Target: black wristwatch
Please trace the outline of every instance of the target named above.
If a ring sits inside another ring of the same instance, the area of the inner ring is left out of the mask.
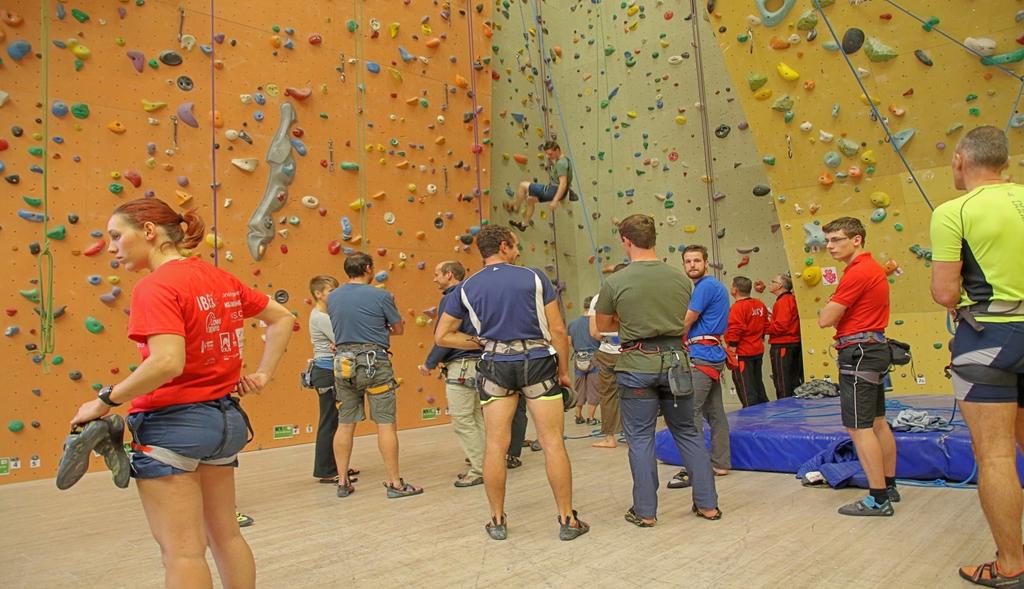
[[[122,404],[114,402],[109,398],[113,390],[113,385],[109,385],[104,387],[99,391],[98,396],[99,400],[105,404],[110,407],[117,407]]]

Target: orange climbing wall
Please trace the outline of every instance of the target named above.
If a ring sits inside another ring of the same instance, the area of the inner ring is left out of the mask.
[[[959,195],[953,188],[949,164],[956,141],[972,126],[987,124],[1008,127],[1021,85],[1021,63],[1007,65],[1005,70],[980,64],[980,58],[957,44],[969,37],[995,40],[997,54],[1015,51],[1022,29],[1014,20],[1014,2],[907,1],[837,2],[824,8],[824,14],[841,41],[852,27],[890,47],[896,57],[888,61],[872,61],[864,47],[850,54],[857,76],[846,65],[841,52],[825,48],[833,39],[824,17],[814,12],[810,0],[801,0],[776,27],[762,21],[753,3],[718,2],[710,22],[721,31],[718,41],[748,117],[760,153],[775,157],[775,165],[766,167],[774,198],[782,225],[787,255],[793,274],[838,266],[822,248],[805,247],[804,224],[823,224],[844,214],[862,218],[868,227],[867,247],[879,261],[898,268],[890,277],[892,308],[891,336],[912,343],[916,364],[895,371],[896,393],[948,392],[941,368],[948,363],[947,334],[943,311],[931,302],[929,291],[930,270],[927,257],[917,254],[929,248],[927,203],[871,112],[856,81],[858,75],[894,132],[917,130],[902,152],[933,206]],[[804,338],[805,366],[809,378],[835,377],[834,361],[827,354],[831,331],[817,329],[815,315],[835,289],[824,282],[811,286],[796,280]],[[841,155],[838,167],[830,169],[825,162],[826,153],[835,151],[844,137],[858,150],[851,156]],[[1012,172],[1019,167],[1024,149],[1020,128],[1010,128]],[[880,192],[889,196],[884,220],[868,221],[877,208],[870,196]],[[756,92],[747,85],[748,74],[766,81]],[[800,79],[784,79],[779,63],[789,67]],[[927,32],[920,21],[939,20],[938,29]],[[819,181],[819,175],[828,172],[835,181],[829,188]],[[934,64],[930,67],[914,56],[918,49]],[[773,9],[791,4],[777,1],[767,3]],[[779,102],[785,95],[792,99],[791,107]],[[787,109],[794,114],[787,123]]]
[[[288,294],[286,306],[296,314],[297,331],[274,381],[265,392],[244,401],[257,433],[253,448],[312,442],[317,415],[314,393],[299,388],[297,378],[310,353],[306,326],[311,305],[306,289],[309,277],[325,272],[343,279],[342,256],[329,253],[328,243],[370,251],[407,320],[406,335],[393,339],[397,374],[406,380],[399,394],[399,424],[403,429],[447,422],[442,384],[417,372],[432,340],[431,311],[440,296],[431,281],[434,264],[453,257],[476,269],[479,258],[458,240],[481,222],[479,210],[488,182],[490,97],[489,44],[485,36],[489,6],[430,1],[305,3],[301,10],[282,12],[276,1],[217,2],[211,25],[210,2],[97,2],[46,3],[50,39],[64,46],[42,43],[39,3],[17,0],[4,6],[24,19],[0,23],[0,42],[6,49],[23,39],[33,51],[18,62],[5,50],[1,89],[10,99],[0,107],[0,135],[10,146],[0,153],[4,177],[18,175],[20,183],[5,182],[6,206],[0,239],[12,262],[4,316],[3,365],[9,380],[0,405],[0,483],[53,476],[69,418],[99,385],[117,382],[139,359],[124,334],[133,275],[111,267],[106,253],[88,257],[82,252],[102,237],[110,211],[122,201],[151,193],[174,203],[184,192],[220,239],[219,264],[262,292]],[[272,168],[266,158],[285,100],[294,104],[297,120],[288,137],[303,143],[306,156],[293,147],[296,169],[286,205],[273,215],[276,233],[261,261],[254,260],[246,246],[246,223],[263,195]],[[40,326],[30,297],[39,264],[29,245],[43,242],[43,224],[20,219],[17,211],[42,212],[22,197],[39,198],[48,196],[51,229],[64,224],[67,236],[52,240],[54,305],[67,310],[55,323],[55,350],[47,356],[48,370],[38,363]],[[56,117],[51,106],[56,102],[89,104],[88,118]],[[192,102],[198,129],[178,122],[176,146],[172,117],[185,102]],[[247,365],[253,368],[262,350],[256,325],[248,329]],[[158,65],[135,71],[127,51],[138,51]],[[233,158],[256,158],[258,165],[250,174],[230,163]],[[473,80],[480,110],[475,131],[482,148],[474,154]],[[90,50],[77,71],[69,40]],[[158,61],[162,50],[180,54],[182,65],[170,66]],[[105,330],[94,335],[84,328],[87,316],[100,320]],[[108,304],[99,299],[116,284],[124,293]],[[341,217],[351,220],[353,238],[344,242]],[[139,172],[142,184],[137,188],[124,177],[127,170]],[[142,101],[166,102],[168,106],[147,113]],[[49,190],[44,194],[43,176],[30,168],[46,165]],[[197,253],[211,259],[213,236]],[[218,111],[223,126],[212,128],[210,110]],[[193,89],[181,90],[179,76],[189,76]],[[28,149],[45,145],[47,156],[36,157]],[[320,202],[311,209],[301,203],[305,195]],[[229,130],[246,132],[252,143],[236,138]],[[358,163],[358,171],[341,170],[342,162]],[[368,71],[371,60],[380,66],[379,74]],[[89,17],[79,23],[72,8]],[[472,10],[473,53],[468,10]],[[399,45],[413,60],[402,60]]]
[[[495,5],[495,69],[502,77],[494,84],[496,112],[493,187],[496,205],[522,180],[537,178],[546,183],[549,174],[540,167],[545,101],[549,109],[547,128],[575,156],[576,190],[584,199],[556,212],[559,268],[570,319],[578,315],[582,299],[598,290],[598,269],[624,259],[615,227],[618,220],[634,213],[650,213],[659,223],[658,251],[672,263],[679,263],[679,250],[686,244],[716,245],[720,278],[727,283],[736,274],[768,282],[773,274],[787,271],[773,204],[750,198],[752,186],[768,182],[736,94],[708,21],[696,14],[699,39],[694,34],[689,1],[639,2],[567,2],[512,0]],[[550,231],[541,221],[549,209],[541,204],[536,215],[538,227],[526,233],[524,261],[554,271],[555,254]],[[706,102],[709,141],[702,134],[701,102]],[[705,90],[702,100],[697,79],[699,50]],[[708,196],[709,179],[712,193],[717,194],[712,212]],[[496,219],[507,218],[500,206],[493,206]],[[553,91],[544,89],[544,76],[553,80]],[[516,163],[515,154],[527,155],[527,164]],[[766,292],[761,297],[769,306],[775,298]],[[535,16],[542,16],[545,27],[537,27]],[[545,29],[543,53],[538,33]]]

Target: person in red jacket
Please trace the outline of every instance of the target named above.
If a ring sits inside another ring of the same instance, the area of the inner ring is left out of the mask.
[[[776,275],[771,282],[768,291],[777,296],[766,331],[769,338],[770,349],[769,353],[771,368],[777,399],[793,396],[795,389],[803,383],[803,367],[799,317],[796,299],[792,292],[792,279],[787,275]]]
[[[752,283],[750,279],[742,276],[736,276],[732,282],[731,294],[736,301],[731,307],[725,339],[726,343],[739,360],[739,368],[732,371],[734,383],[744,407],[768,402],[762,376],[765,331],[768,321],[768,309],[760,300],[750,297]]]

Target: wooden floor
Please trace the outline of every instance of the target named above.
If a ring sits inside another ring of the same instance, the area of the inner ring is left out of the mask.
[[[244,532],[256,555],[259,587],[418,587],[746,587],[967,587],[956,575],[956,566],[990,560],[995,551],[973,490],[905,488],[895,518],[849,518],[836,515],[836,506],[856,499],[864,491],[805,489],[790,475],[738,471],[717,481],[724,518],[712,523],[690,515],[690,490],[662,490],[658,526],[640,530],[621,518],[631,501],[626,449],[596,450],[586,438],[566,441],[573,461],[577,509],[592,526],[591,533],[569,544],[558,541],[554,505],[545,479],[543,455],[525,450],[523,467],[509,473],[510,540],[490,541],[482,528],[488,511],[482,486],[456,490],[451,484],[463,461],[449,425],[401,433],[403,476],[427,490],[419,497],[388,501],[380,485],[382,470],[373,436],[357,439],[353,464],[362,469],[357,493],[346,499],[336,499],[333,487],[319,484],[311,477],[312,445],[243,454],[237,478],[239,506],[257,521]],[[60,493],[49,480],[1,486],[0,588],[159,587],[163,581],[157,546],[149,535],[134,487],[121,491],[112,486],[107,473],[89,474],[73,489]],[[585,435],[590,428],[568,424],[567,435]],[[675,469],[661,466],[662,481],[667,481]]]

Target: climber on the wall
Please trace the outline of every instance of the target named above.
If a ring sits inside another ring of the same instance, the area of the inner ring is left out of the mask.
[[[553,164],[553,172],[551,176],[551,181],[548,185],[527,181],[521,182],[517,188],[514,201],[505,203],[506,211],[513,212],[518,211],[525,201],[526,205],[522,222],[511,220],[509,224],[525,232],[528,226],[533,225],[531,219],[537,202],[547,202],[552,212],[567,195],[571,201],[578,199],[571,189],[573,176],[572,163],[568,157],[564,156],[558,143],[554,141],[547,141],[541,146],[548,158]]]

